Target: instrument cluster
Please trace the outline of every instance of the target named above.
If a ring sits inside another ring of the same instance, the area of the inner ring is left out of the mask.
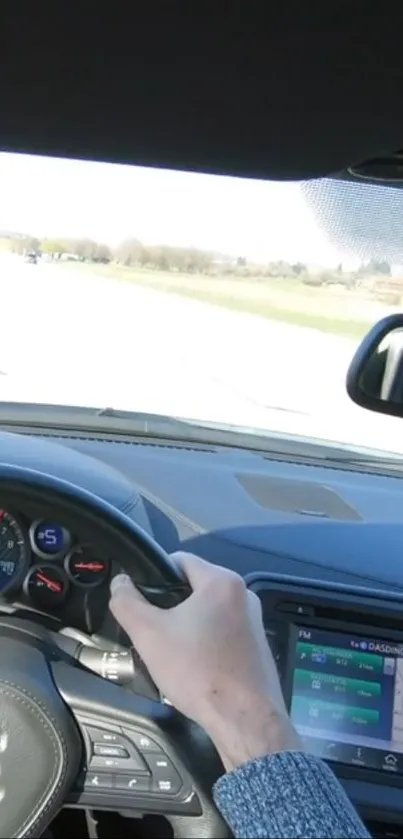
[[[34,607],[43,611],[57,612],[64,607],[70,596],[80,591],[84,594],[100,586],[108,580],[110,571],[109,562],[95,555],[91,545],[79,543],[75,536],[57,522],[45,519],[25,521],[23,517],[4,509],[0,509],[0,597],[13,597],[19,592]]]

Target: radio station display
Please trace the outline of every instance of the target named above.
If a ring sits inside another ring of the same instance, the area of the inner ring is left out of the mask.
[[[292,682],[291,717],[308,750],[323,758],[385,772],[403,774],[403,644],[313,629],[298,628]]]

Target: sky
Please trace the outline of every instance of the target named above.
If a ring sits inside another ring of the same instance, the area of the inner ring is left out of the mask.
[[[87,237],[114,246],[129,238],[135,238],[146,244],[163,244],[201,248],[258,261],[285,260],[291,262],[299,261],[313,265],[333,266],[343,262],[344,267],[356,267],[356,261],[335,250],[320,229],[302,194],[300,184],[261,181],[129,166],[4,153],[0,153],[0,230],[27,233],[40,237]]]

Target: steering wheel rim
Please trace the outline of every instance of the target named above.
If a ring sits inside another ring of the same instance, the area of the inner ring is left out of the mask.
[[[50,504],[60,507],[62,516],[66,518],[83,519],[82,507],[86,508],[84,528],[90,523],[102,532],[102,539],[109,541],[110,536],[122,542],[123,557],[119,560],[124,564],[124,549],[128,542],[130,551],[137,549],[140,566],[135,569],[138,573],[134,581],[141,585],[143,575],[145,584],[151,585],[149,581],[150,576],[169,591],[177,591],[182,600],[189,592],[189,586],[177,567],[159,544],[134,521],[107,501],[78,486],[49,474],[21,466],[0,463],[0,504],[4,503],[10,507],[14,506],[13,498],[18,502],[30,504]],[[167,606],[172,604],[170,597]],[[49,492],[52,496],[50,503]]]
[[[49,788],[48,793],[38,790],[38,772],[35,778],[35,812],[28,814],[20,796],[13,804],[21,813],[0,807],[0,836],[39,836],[61,808],[83,768],[89,774],[90,768],[86,738],[89,730],[107,731],[108,726],[125,732],[127,747],[133,757],[140,730],[153,733],[154,744],[182,781],[182,798],[168,796],[167,811],[161,810],[161,799],[151,770],[150,791],[130,800],[118,791],[109,801],[120,802],[119,809],[136,809],[142,812],[162,812],[171,822],[176,836],[229,836],[230,832],[213,805],[211,794],[212,785],[222,770],[215,750],[205,734],[170,707],[132,694],[60,657],[53,648],[36,643],[9,619],[0,628],[3,639],[0,650],[0,778],[12,778],[15,753],[22,748],[23,740],[9,736],[14,723],[13,710],[18,695],[19,724],[23,738],[32,735],[39,756],[31,766],[46,765],[46,755],[59,753],[59,759],[52,769],[57,785],[44,775],[44,785]],[[50,506],[65,526],[80,533],[91,534],[92,541],[104,544],[111,555],[118,553],[121,566],[151,601],[167,608],[183,600],[190,591],[186,580],[159,544],[127,516],[106,501],[74,484],[37,470],[0,462],[0,506],[38,510]],[[86,791],[84,781],[74,799],[76,806],[101,808],[106,795],[99,796],[99,790]],[[9,751],[1,754],[1,727],[8,732]],[[151,759],[139,753],[148,771]],[[44,717],[38,732],[38,715]],[[133,551],[136,556],[136,566],[133,570]]]

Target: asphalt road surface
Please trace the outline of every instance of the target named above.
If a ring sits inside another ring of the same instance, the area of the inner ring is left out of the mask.
[[[357,342],[310,329],[288,325],[124,283],[85,274],[75,267],[25,264],[19,257],[4,255],[0,259],[1,326],[0,331],[0,399],[138,410],[242,425],[311,436],[403,453],[403,421],[369,413],[353,405],[345,393],[345,374]]]

